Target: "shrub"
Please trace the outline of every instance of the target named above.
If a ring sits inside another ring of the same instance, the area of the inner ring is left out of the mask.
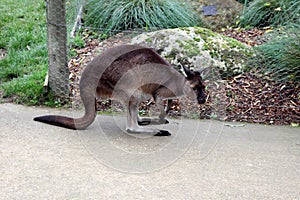
[[[297,27],[288,29],[285,34],[280,34],[272,35],[273,39],[262,45],[255,47],[261,57],[260,63],[262,67],[261,69],[263,73],[267,74],[271,78],[278,81],[294,81],[299,83],[300,81],[300,30],[299,26]]]
[[[255,0],[248,5],[244,10],[240,20],[240,26],[244,27],[248,26],[253,27],[278,26],[282,26],[292,22],[299,22],[300,14],[300,0]]]
[[[138,28],[169,28],[193,26],[199,25],[199,20],[187,4],[176,0],[102,0],[89,0],[86,6],[86,12],[85,21],[87,25],[104,30],[106,33]]]

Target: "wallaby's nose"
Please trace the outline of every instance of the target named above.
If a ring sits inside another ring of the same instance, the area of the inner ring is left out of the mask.
[[[198,104],[204,104],[206,102],[206,98],[197,98]]]

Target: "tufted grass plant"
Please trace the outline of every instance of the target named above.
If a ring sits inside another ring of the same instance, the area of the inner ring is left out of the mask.
[[[256,47],[256,49],[261,57],[260,63],[262,67],[261,68],[262,72],[270,78],[277,81],[282,82],[293,81],[299,84],[300,82],[300,25],[292,28],[288,28],[284,33],[278,33],[272,36],[273,38],[266,43]]]
[[[99,29],[107,33],[139,28],[151,29],[154,28],[170,28],[194,26],[199,25],[200,21],[191,8],[186,3],[176,0],[109,0],[111,1],[103,0],[89,0],[86,5],[86,13],[85,19],[86,25]]]
[[[242,15],[240,20],[239,25],[243,27],[256,27],[277,26],[283,26],[289,23],[299,23],[300,13],[300,0],[256,0],[249,3],[245,8]]]

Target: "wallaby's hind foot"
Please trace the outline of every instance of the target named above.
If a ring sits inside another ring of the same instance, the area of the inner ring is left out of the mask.
[[[152,129],[138,128],[127,128],[126,131],[131,134],[138,134],[145,133],[154,134],[154,136],[169,136],[172,134],[169,131],[165,130],[156,130]]]
[[[171,133],[169,131],[163,130],[158,130],[160,131],[153,136],[171,136]]]
[[[166,119],[159,119],[155,118],[157,119],[145,118],[139,118],[138,121],[138,125],[144,126],[147,125],[151,125],[149,124],[154,125],[167,124],[170,122]]]

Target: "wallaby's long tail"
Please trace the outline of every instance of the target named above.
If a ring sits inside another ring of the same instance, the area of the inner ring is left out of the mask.
[[[63,116],[55,115],[48,115],[36,117],[35,116],[34,121],[36,121],[48,124],[66,128],[75,130],[79,130],[87,128],[94,120],[96,116],[96,108],[95,105],[92,109],[90,106],[87,110],[87,107],[84,116],[80,118],[72,118]]]
[[[75,130],[79,130],[87,128],[94,120],[96,115],[84,116],[81,118],[76,119],[68,117],[56,115],[44,115],[46,116],[35,117],[34,120],[35,121],[57,126]]]
[[[51,115],[46,115],[44,116],[36,117],[35,116],[34,121],[36,121],[48,124],[62,127],[76,130],[77,129],[76,127],[74,118],[64,117],[65,116]]]

